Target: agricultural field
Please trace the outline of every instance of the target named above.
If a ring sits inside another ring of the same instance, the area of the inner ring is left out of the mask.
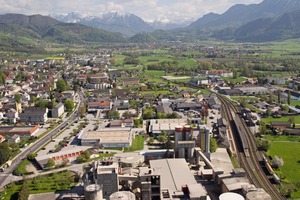
[[[252,101],[256,101],[259,99],[257,97],[253,96],[233,96],[229,97],[233,100],[237,100],[235,101],[241,100]]]
[[[298,39],[294,39],[292,40],[288,40],[277,42],[267,43],[267,45],[264,45],[260,46],[260,50],[270,51],[266,53],[262,53],[260,56],[262,57],[277,58],[290,58],[299,59],[300,57],[300,53],[299,48],[300,40]]]
[[[294,172],[299,172],[300,154],[299,155],[300,147],[300,141],[299,143],[300,138],[298,137],[280,136],[268,136],[267,138],[272,142],[268,151],[268,155],[274,158],[276,156],[277,156],[283,159],[284,163],[284,164],[280,169],[280,170],[275,171],[275,172],[280,175],[278,176],[285,177],[284,181],[291,182],[297,190],[296,192],[293,192],[291,196],[293,199],[300,198],[300,188],[296,188],[299,184],[300,177],[300,173],[296,173]],[[295,140],[296,141],[291,141],[291,140]]]
[[[289,121],[290,117],[289,116],[285,116],[280,118],[273,118],[271,115],[270,117],[264,118],[262,118],[262,121],[266,123],[271,123],[269,122],[276,121],[276,122],[279,121],[285,122]],[[295,121],[295,124],[300,124],[300,116],[293,116]]]
[[[165,61],[172,61],[175,59],[172,56],[168,55],[163,55],[159,54],[159,55],[142,56],[140,56],[138,58],[142,64],[144,64],[146,67],[148,64],[159,63]]]

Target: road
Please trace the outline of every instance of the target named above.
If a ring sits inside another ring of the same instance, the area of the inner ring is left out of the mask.
[[[46,135],[42,137],[35,142],[31,144],[28,148],[23,151],[14,158],[12,160],[12,164],[1,174],[0,179],[0,188],[4,188],[3,187],[8,184],[12,181],[12,177],[11,175],[15,168],[21,163],[23,159],[26,159],[27,155],[36,151],[42,147],[45,144],[60,133],[60,130],[64,128],[73,122],[77,117],[80,113],[80,109],[84,104],[84,95],[81,91],[77,94],[79,94],[79,101],[75,111],[74,111],[72,115],[67,118],[66,120],[51,131]]]

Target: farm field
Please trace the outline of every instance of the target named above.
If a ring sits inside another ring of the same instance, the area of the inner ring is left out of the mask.
[[[289,116],[285,116],[280,118],[274,118],[270,116],[271,117],[263,118],[262,117],[262,121],[266,123],[269,123],[273,121],[280,121],[285,122],[289,121],[290,117]],[[295,124],[300,124],[300,116],[294,116],[295,122]]]
[[[300,145],[299,141],[290,141],[291,138],[287,138],[287,136],[282,136],[278,137],[274,136],[276,137],[271,143],[268,153],[268,155],[272,157],[277,156],[283,159],[284,163],[284,164],[280,169],[279,175],[281,173],[283,177],[287,177],[285,181],[289,181],[296,187],[299,183],[300,177],[299,168],[300,154],[298,153],[300,150]],[[297,192],[293,192],[291,196],[293,199],[300,198],[300,190],[295,191]],[[298,136],[297,140],[299,140],[300,139]]]

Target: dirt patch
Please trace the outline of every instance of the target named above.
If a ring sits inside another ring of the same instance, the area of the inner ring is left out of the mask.
[[[33,172],[34,174],[38,173],[38,172],[35,166],[33,165],[31,164],[33,163],[29,163],[29,164],[25,166],[26,171],[29,172]]]

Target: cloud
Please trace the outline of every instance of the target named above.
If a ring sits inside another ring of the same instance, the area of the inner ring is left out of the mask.
[[[125,11],[136,15],[147,21],[152,21],[157,20],[179,22],[189,20],[194,20],[210,12],[223,13],[233,5],[239,3],[246,4],[259,3],[263,0],[149,0],[145,1],[137,0],[83,0],[18,0],[0,0],[1,5],[0,10],[1,13],[11,13],[34,14],[41,14],[45,15],[59,13],[68,13],[73,12],[80,13],[84,15],[99,15],[105,12],[112,11]]]

